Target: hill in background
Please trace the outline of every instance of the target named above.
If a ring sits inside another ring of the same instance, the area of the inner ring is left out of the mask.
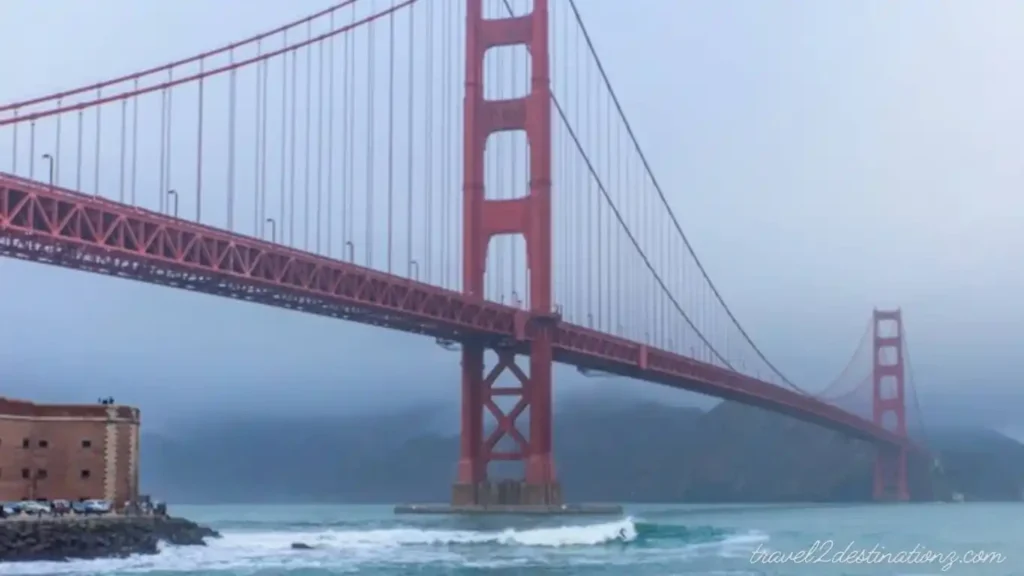
[[[576,403],[559,412],[555,432],[556,466],[569,501],[694,502],[866,501],[870,499],[873,448],[822,428],[735,403],[721,403],[709,412],[651,403]],[[176,502],[360,502],[447,501],[458,451],[457,435],[425,432],[434,426],[427,412],[422,410],[391,414],[375,414],[338,419],[318,418],[241,419],[195,423],[178,436],[143,434],[143,488],[155,496]],[[944,429],[930,435],[928,444],[939,454],[943,469],[934,471],[931,462],[912,462],[910,478],[914,495],[947,499],[951,490],[965,493],[972,500],[1020,500],[1024,475],[1024,445],[996,433],[977,429]]]

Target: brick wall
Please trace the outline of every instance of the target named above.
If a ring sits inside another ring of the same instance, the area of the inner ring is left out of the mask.
[[[134,407],[94,405],[45,405],[0,398],[0,501],[13,501],[25,499],[60,499],[77,500],[83,498],[110,499],[117,505],[137,498],[137,484],[139,411]]]

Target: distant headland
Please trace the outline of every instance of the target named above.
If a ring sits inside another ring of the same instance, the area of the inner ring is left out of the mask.
[[[709,411],[654,403],[579,400],[560,403],[553,434],[559,475],[567,500],[587,502],[872,502],[873,447],[822,428],[750,407],[724,401]],[[368,503],[447,502],[455,472],[453,461],[459,450],[457,433],[436,431],[436,410],[420,407],[400,412],[317,418],[306,414],[203,419],[178,427],[174,434],[143,436],[143,485],[177,502],[202,503],[313,502]],[[913,462],[911,477],[918,498],[948,501],[956,491],[969,500],[1020,500],[1024,483],[1024,444],[983,428],[934,427],[928,429],[927,443],[940,462]],[[497,467],[494,477],[513,477],[522,471]]]

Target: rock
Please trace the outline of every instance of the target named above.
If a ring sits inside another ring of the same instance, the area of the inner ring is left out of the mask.
[[[73,559],[124,557],[135,554],[157,554],[160,541],[175,545],[205,545],[205,538],[216,538],[220,536],[216,531],[181,518],[156,516],[152,517],[82,517],[70,516],[53,518],[12,518],[0,520],[0,562],[27,561],[63,561]]]
[[[291,544],[291,549],[298,550],[311,550],[315,548],[310,545],[300,542],[295,542]]]

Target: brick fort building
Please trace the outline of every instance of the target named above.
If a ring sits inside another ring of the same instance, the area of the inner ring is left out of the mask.
[[[39,404],[0,397],[0,501],[100,499],[110,501],[116,509],[138,498],[139,435],[140,413],[137,408],[111,404],[75,405]]]

